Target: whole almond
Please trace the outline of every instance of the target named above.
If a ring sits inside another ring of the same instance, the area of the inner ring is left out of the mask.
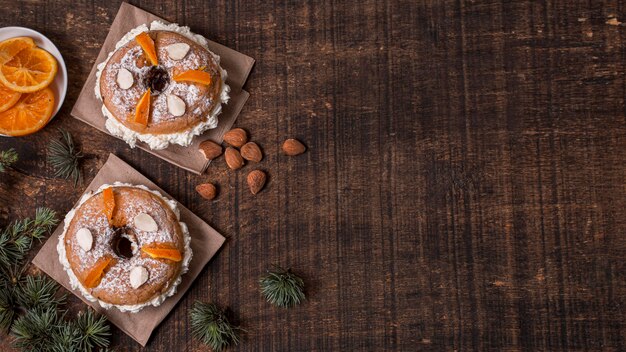
[[[227,164],[231,169],[235,170],[240,168],[244,165],[244,161],[239,151],[236,149],[232,147],[227,147],[225,153],[225,160]]]
[[[208,200],[211,200],[215,198],[217,194],[217,190],[215,186],[213,184],[209,183],[204,183],[206,184],[201,184],[197,186],[196,187],[196,191],[204,198]]]
[[[252,142],[247,143],[241,147],[240,152],[242,157],[247,160],[256,162],[260,162],[262,160],[263,156],[262,152],[260,148],[256,143]]]
[[[199,146],[199,150],[204,156],[207,160],[212,160],[216,158],[222,154],[222,146],[210,140],[206,140],[202,142],[201,142]]]
[[[254,170],[249,173],[247,177],[247,182],[251,192],[254,195],[261,191],[265,184],[266,180],[266,175],[263,171],[259,170]]]
[[[247,135],[246,131],[240,128],[236,128],[227,132],[224,136],[224,141],[229,144],[235,147],[240,147],[244,145],[247,141]]]
[[[287,139],[283,144],[282,148],[285,154],[289,156],[295,156],[301,154],[305,152],[306,148],[301,142],[295,139]]]

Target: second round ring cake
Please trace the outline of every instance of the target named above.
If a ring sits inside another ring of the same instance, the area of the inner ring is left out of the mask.
[[[124,140],[133,148],[138,140],[144,142],[153,150],[163,149],[172,143],[188,147],[194,137],[209,129],[217,127],[217,116],[222,112],[222,104],[228,103],[230,87],[225,83],[228,74],[220,65],[220,58],[208,49],[208,41],[203,37],[193,33],[186,27],[154,21],[149,25],[141,25],[127,33],[116,45],[105,61],[97,66],[95,92],[97,98],[103,102],[102,111],[107,119],[105,125],[110,133]]]
[[[144,186],[116,183],[112,185],[104,185],[95,192],[85,194],[77,206],[66,215],[64,229],[57,246],[60,261],[68,275],[73,288],[78,289],[89,301],[98,301],[103,308],[115,307],[122,311],[136,312],[149,305],[158,306],[168,297],[174,294],[183,274],[187,271],[192,256],[189,232],[185,223],[179,221],[179,213],[176,202],[163,197],[159,192],[150,190]]]

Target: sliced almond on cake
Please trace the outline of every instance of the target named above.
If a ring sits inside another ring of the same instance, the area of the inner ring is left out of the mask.
[[[142,231],[151,232],[157,231],[158,230],[158,226],[155,220],[148,214],[144,213],[139,213],[141,214],[136,215],[133,220],[135,227]]]
[[[118,72],[116,81],[117,83],[120,88],[125,90],[131,88],[134,82],[134,80],[133,76],[131,72],[124,68],[121,68]]]
[[[76,235],[76,239],[78,244],[84,251],[88,251],[91,250],[93,243],[93,237],[89,229],[85,228],[82,228],[77,231]]]
[[[136,289],[138,288],[142,285],[148,280],[149,276],[148,270],[142,266],[137,266],[132,268],[129,274],[130,283],[133,288]]]
[[[177,43],[168,46],[165,48],[167,52],[169,57],[173,60],[177,61],[183,59],[187,54],[190,49],[189,45],[185,43]]]
[[[167,103],[169,112],[174,116],[178,117],[183,115],[185,112],[186,107],[185,103],[182,99],[175,95],[168,95],[167,98]]]

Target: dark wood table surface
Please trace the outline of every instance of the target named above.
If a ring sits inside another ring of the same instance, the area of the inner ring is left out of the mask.
[[[135,2],[139,6],[255,58],[257,62],[245,88],[252,94],[235,125],[246,129],[266,152],[261,166],[271,175],[264,191],[252,197],[245,183],[246,169],[231,172],[220,158],[201,177],[191,174],[75,120],[69,114],[118,9],[120,1],[0,1],[0,26],[25,26],[43,32],[57,44],[68,65],[70,82],[67,98],[59,115],[44,130],[25,138],[0,138],[0,149],[15,148],[22,157],[13,170],[0,177],[0,221],[33,214],[36,206],[49,206],[64,216],[85,188],[54,177],[46,158],[46,145],[60,127],[71,131],[87,155],[83,168],[86,180],[90,182],[111,151],[135,167],[229,238],[223,248],[202,273],[181,302],[155,332],[145,351],[205,351],[209,349],[191,337],[188,312],[195,299],[228,306],[246,332],[236,351],[626,351],[626,137],[626,76],[626,7],[622,1],[467,1],[311,1],[307,2],[233,1]],[[271,264],[290,266],[306,280],[307,302],[288,311],[270,306],[260,296],[258,279]],[[306,143],[308,153],[292,159],[281,154],[280,143],[291,136]],[[206,202],[195,193],[195,185],[208,181],[220,184],[219,198]],[[115,328],[113,346],[122,351],[141,350],[140,346]],[[71,311],[86,308],[72,296]]]

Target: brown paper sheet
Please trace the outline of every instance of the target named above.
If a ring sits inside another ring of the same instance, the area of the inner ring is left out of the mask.
[[[208,167],[209,163],[198,151],[198,145],[203,141],[209,139],[220,143],[223,139],[223,134],[231,128],[250,94],[242,89],[254,64],[254,59],[215,42],[209,41],[209,49],[221,57],[221,65],[228,73],[227,82],[231,88],[230,101],[223,108],[222,113],[218,116],[219,122],[217,128],[209,130],[202,135],[195,138],[192,143],[187,147],[172,145],[163,150],[152,150],[145,144],[141,142],[136,143],[138,147],[171,163],[194,173],[201,174]],[[110,134],[105,126],[106,119],[103,115],[101,109],[102,103],[95,97],[94,88],[96,81],[97,65],[105,60],[110,51],[114,50],[116,43],[130,30],[142,24],[148,24],[155,20],[168,21],[127,3],[122,3],[100,52],[75,104],[72,110],[71,115],[105,133]]]
[[[193,255],[188,272],[184,275],[175,295],[167,299],[158,307],[149,306],[136,313],[121,312],[115,308],[105,310],[96,303],[87,301],[78,290],[71,289],[68,276],[59,260],[56,248],[59,236],[63,230],[63,221],[56,229],[33,260],[33,264],[39,268],[100,313],[104,315],[114,324],[144,347],[152,332],[170,312],[186,292],[205,266],[216,253],[225,241],[224,237],[185,207],[179,204],[181,220],[187,224],[192,238],[191,243]],[[157,186],[133,168],[111,153],[107,161],[84,192],[97,190],[102,184],[111,184],[118,181],[133,184],[144,185],[153,190],[157,190],[167,197],[173,199]]]

